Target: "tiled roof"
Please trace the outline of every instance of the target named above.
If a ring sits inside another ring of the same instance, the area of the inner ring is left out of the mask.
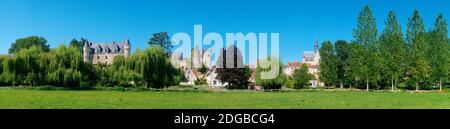
[[[107,53],[114,54],[123,54],[124,52],[124,48],[125,42],[119,43],[114,42],[110,43],[91,43],[90,46],[91,50],[91,54]]]
[[[303,57],[306,58],[314,58],[315,57],[315,53],[312,51],[307,51],[303,52]]]
[[[288,62],[288,67],[293,68],[295,68],[300,67],[300,63],[298,61],[294,61],[292,62]]]

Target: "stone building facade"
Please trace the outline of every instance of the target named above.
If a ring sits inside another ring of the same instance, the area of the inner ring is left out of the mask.
[[[131,46],[131,45],[128,39],[125,39],[127,40],[123,42],[119,42],[101,43],[90,43],[88,40],[85,44],[83,48],[83,59],[85,62],[89,62],[93,64],[100,64],[109,65],[113,63],[115,57],[121,55],[125,56],[126,59],[130,56]]]

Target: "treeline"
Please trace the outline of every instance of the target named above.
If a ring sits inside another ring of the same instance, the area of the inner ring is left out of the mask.
[[[69,46],[61,45],[54,49],[50,49],[46,40],[42,37],[33,36],[25,38],[19,39],[12,44],[8,55],[0,55],[0,86],[50,86],[65,87],[77,89],[91,88],[93,86],[119,86],[128,87],[145,86],[148,88],[162,88],[174,85],[178,85],[184,77],[180,70],[175,68],[171,65],[170,61],[163,48],[156,46],[141,51],[137,50],[128,58],[121,56],[116,57],[113,64],[109,66],[105,65],[94,65],[83,61],[81,50],[82,44],[85,40],[78,41],[74,39]]]
[[[448,84],[450,80],[450,47],[447,26],[447,21],[442,14],[439,14],[434,21],[434,26],[427,31],[423,21],[418,10],[415,10],[408,20],[406,34],[404,35],[395,13],[391,11],[385,21],[385,28],[378,35],[375,19],[370,8],[366,6],[361,11],[358,18],[357,28],[354,29],[353,37],[356,39],[350,43],[340,40],[333,44],[329,41],[323,42],[320,49],[321,59],[319,71],[319,78],[326,86],[353,87],[369,90],[370,89],[389,89],[394,90],[398,88],[403,89],[413,89],[417,90],[432,89],[442,89],[443,84]]]

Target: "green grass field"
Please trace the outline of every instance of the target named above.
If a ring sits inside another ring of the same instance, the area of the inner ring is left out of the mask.
[[[161,92],[147,91],[139,92],[101,91],[97,90],[89,91],[75,91],[57,90],[53,91],[20,89],[0,88],[0,108],[3,109],[43,109],[63,108],[76,109],[81,108],[107,109],[112,108],[127,109],[131,108],[168,109],[191,109],[206,108],[219,109],[238,108],[267,109],[280,108],[284,109],[299,108],[323,108],[327,109],[368,108],[397,108],[401,109],[432,108],[441,108],[450,109],[450,92],[444,92],[420,93],[380,91],[371,92],[357,91],[306,91],[284,92],[244,92],[240,91],[234,92],[197,93],[193,92],[175,92],[165,91]]]

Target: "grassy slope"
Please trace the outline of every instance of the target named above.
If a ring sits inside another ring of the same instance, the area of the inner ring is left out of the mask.
[[[308,91],[280,93],[281,92],[231,92],[209,93],[177,92],[128,92],[106,91],[48,91],[36,90],[14,89],[0,89],[0,108],[170,108],[233,108],[443,108],[450,109],[450,92],[438,93],[417,93],[399,92],[395,93],[387,92],[340,91],[318,91],[314,92]]]

